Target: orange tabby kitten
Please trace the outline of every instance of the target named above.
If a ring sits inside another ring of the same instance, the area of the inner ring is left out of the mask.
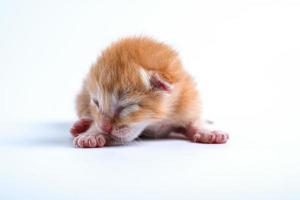
[[[189,139],[194,142],[203,143],[225,143],[228,139],[228,135],[220,131],[211,131],[203,127],[201,123],[201,112],[198,93],[196,89],[195,84],[190,75],[184,70],[176,52],[165,44],[158,42],[146,37],[132,37],[123,39],[114,43],[104,51],[97,61],[91,68],[83,84],[83,86],[77,98],[77,112],[80,119],[71,127],[71,132],[75,138],[73,142],[76,147],[101,147],[111,145],[128,143],[141,135],[153,137],[164,137],[173,132],[182,133]]]

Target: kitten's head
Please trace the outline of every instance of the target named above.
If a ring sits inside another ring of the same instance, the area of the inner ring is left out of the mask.
[[[137,67],[134,69],[130,69],[126,72],[114,71],[108,71],[102,74],[96,73],[92,70],[87,82],[88,89],[90,94],[90,109],[97,126],[104,132],[108,134],[112,134],[112,137],[116,137],[126,141],[132,140],[138,136],[146,126],[158,120],[163,119],[167,115],[169,110],[168,99],[172,90],[172,84],[165,80],[157,73],[147,71],[141,67]],[[132,130],[128,133],[123,131],[124,128],[131,128]]]
[[[170,70],[170,65],[179,65],[176,53],[166,46],[148,39],[129,39],[118,43],[105,50],[94,66],[90,70],[87,81],[87,86],[90,96],[90,109],[96,124],[103,132],[111,135],[114,139],[126,142],[133,140],[143,131],[145,127],[154,122],[165,118],[169,113],[172,105],[170,100],[176,78],[175,75],[179,76],[179,66]]]

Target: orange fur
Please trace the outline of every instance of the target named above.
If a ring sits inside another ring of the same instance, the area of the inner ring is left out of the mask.
[[[176,52],[167,45],[146,37],[130,37],[115,42],[111,46],[104,50],[90,70],[83,84],[82,90],[77,97],[77,112],[80,119],[73,125],[70,131],[75,137],[73,141],[75,146],[85,148],[102,147],[117,144],[123,144],[132,141],[141,134],[152,137],[162,137],[166,136],[173,131],[184,134],[189,140],[199,143],[215,143],[219,144],[226,143],[229,137],[228,134],[221,131],[205,129],[201,123],[201,112],[199,98],[194,82],[190,75],[184,70]]]
[[[77,112],[80,117],[90,115],[97,121],[101,121],[103,116],[98,112],[95,106],[91,104],[90,95],[100,89],[104,97],[105,111],[107,110],[111,100],[109,95],[114,92],[121,96],[125,91],[129,97],[136,96],[142,99],[139,103],[141,109],[137,112],[135,112],[124,118],[117,118],[111,119],[115,126],[119,126],[143,120],[150,117],[153,121],[165,120],[169,120],[178,125],[187,125],[199,119],[200,115],[198,96],[194,81],[184,70],[176,52],[167,45],[146,37],[133,37],[126,38],[114,43],[103,52],[91,69],[80,93],[77,98]],[[139,68],[143,68],[148,74],[157,73],[161,78],[174,86],[170,95],[164,96],[157,92],[147,89],[140,77],[138,72]]]

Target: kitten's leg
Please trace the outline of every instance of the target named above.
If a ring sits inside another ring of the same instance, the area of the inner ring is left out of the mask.
[[[229,138],[229,135],[226,133],[222,131],[216,130],[212,130],[204,128],[198,128],[201,127],[194,124],[193,125],[189,125],[184,132],[185,135],[192,141],[198,143],[218,144],[221,144],[226,143]]]
[[[84,148],[97,148],[105,146],[107,142],[106,141],[106,137],[100,132],[99,131],[94,124],[92,124],[89,129],[85,132],[79,135],[73,139],[73,145],[74,143],[75,147]]]
[[[81,133],[83,133],[87,131],[90,127],[93,121],[91,118],[87,117],[82,117],[84,118],[81,118],[75,122],[72,126],[70,130],[70,133],[75,137],[77,136]]]

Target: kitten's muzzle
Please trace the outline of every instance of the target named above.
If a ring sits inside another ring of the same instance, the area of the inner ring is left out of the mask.
[[[110,120],[105,118],[105,120],[104,118],[101,124],[101,129],[106,133],[110,134],[111,133],[113,128],[112,123]]]

